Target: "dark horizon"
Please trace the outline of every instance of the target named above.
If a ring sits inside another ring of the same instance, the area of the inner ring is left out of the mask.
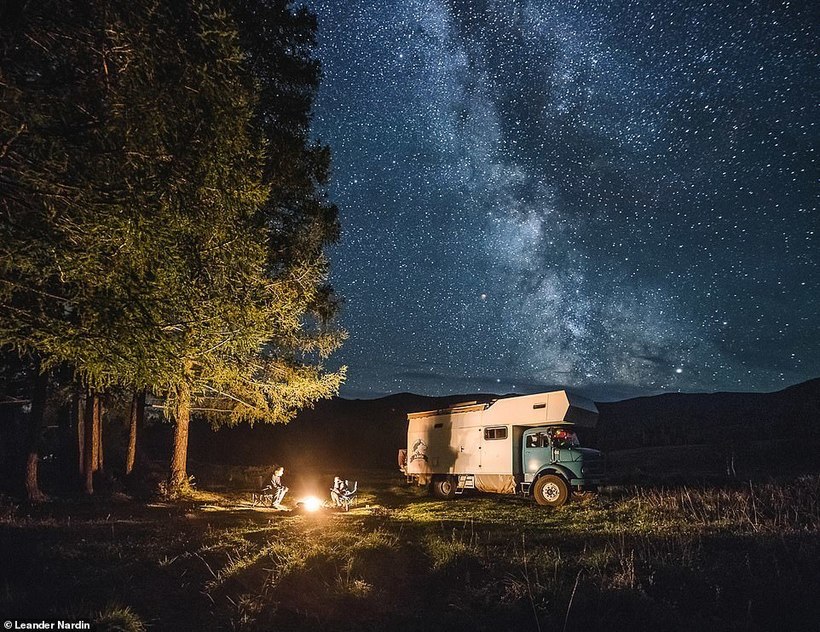
[[[549,391],[567,389],[597,403],[613,403],[632,399],[672,394],[696,395],[735,394],[768,394],[780,392],[820,380],[820,376],[768,390],[723,389],[710,391],[699,391],[681,390],[675,391],[663,390],[656,392],[638,392],[624,396],[614,395],[614,388],[611,396],[605,394],[605,386],[601,386],[601,391],[592,391],[588,388],[576,388],[564,385],[543,385],[539,388],[534,387],[530,389],[504,393],[488,391],[456,391],[440,395],[431,395],[410,391],[398,391],[379,395],[365,396],[343,393],[338,396],[339,399],[351,401],[373,401],[401,395],[435,398],[453,398],[485,395],[489,397],[506,397],[531,394]],[[599,395],[589,394],[596,392],[602,393]]]

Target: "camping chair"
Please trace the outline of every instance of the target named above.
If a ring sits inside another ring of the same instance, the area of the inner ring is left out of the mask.
[[[272,507],[274,500],[274,494],[270,485],[263,488],[260,492],[252,494],[252,506],[261,506]]]
[[[350,507],[355,505],[357,497],[357,491],[358,481],[354,481],[353,487],[349,489],[344,493],[339,495],[339,506],[345,511],[349,511]]]
[[[259,506],[274,507],[277,500],[281,501],[287,491],[287,487],[276,489],[269,484],[264,487],[261,492],[252,494],[252,506]]]

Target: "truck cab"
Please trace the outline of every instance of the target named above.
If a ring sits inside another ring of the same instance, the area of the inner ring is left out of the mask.
[[[599,485],[603,483],[605,472],[604,456],[597,450],[582,447],[572,426],[552,425],[548,426],[529,428],[524,431],[522,438],[522,456],[521,460],[523,479],[520,490],[526,494],[532,495],[540,505],[563,505],[571,492],[579,492],[596,491]]]

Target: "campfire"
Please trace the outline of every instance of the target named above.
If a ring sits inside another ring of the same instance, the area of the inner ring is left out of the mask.
[[[296,504],[297,509],[312,513],[323,509],[325,504],[322,500],[315,496],[308,496],[300,499]]]

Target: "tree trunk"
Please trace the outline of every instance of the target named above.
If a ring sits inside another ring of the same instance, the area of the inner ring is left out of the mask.
[[[84,464],[85,444],[84,436],[85,426],[85,399],[78,386],[74,397],[74,413],[76,417],[77,443],[78,459],[78,473],[82,476],[85,470]]]
[[[83,455],[84,453],[83,468],[85,493],[91,496],[94,492],[93,485],[93,476],[95,469],[95,439],[94,430],[96,413],[98,409],[96,401],[97,401],[97,394],[89,390],[85,398],[84,429],[83,433],[84,439]]]
[[[57,471],[59,475],[61,491],[73,491],[75,481],[77,473],[77,443],[76,438],[77,410],[77,398],[78,394],[75,390],[69,402],[60,407],[58,418],[58,448],[60,457],[57,463]]]
[[[132,398],[129,431],[129,438],[126,459],[125,472],[128,476],[133,470],[136,458],[137,440],[137,434],[143,423],[145,400],[146,396],[145,391],[135,392]]]
[[[39,373],[39,364],[36,369],[37,373],[34,378],[29,422],[28,447],[25,469],[25,486],[28,501],[33,503],[45,501],[45,496],[39,488],[38,474],[40,445],[42,437],[43,422],[47,392],[48,378],[47,374]]]
[[[101,471],[104,469],[103,448],[103,439],[102,435],[103,429],[102,425],[103,413],[102,397],[98,396],[95,397],[96,403],[94,425],[95,453],[95,466],[94,471]]]
[[[175,415],[176,421],[170,469],[170,484],[173,489],[181,489],[187,486],[188,481],[187,472],[187,456],[190,414],[190,401],[191,397],[189,384],[183,382],[177,389],[177,394]]]

